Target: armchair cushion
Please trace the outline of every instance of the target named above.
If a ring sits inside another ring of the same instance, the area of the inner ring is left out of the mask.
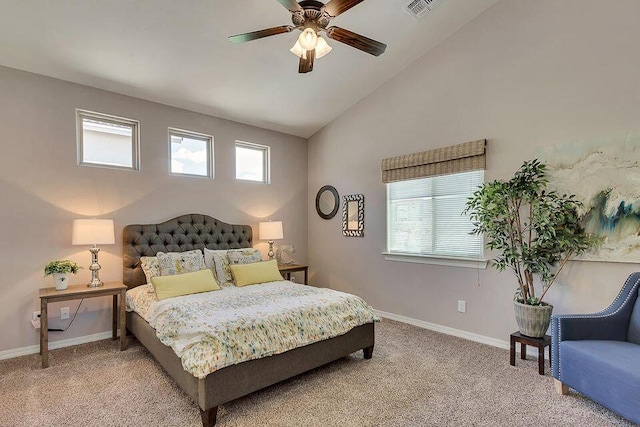
[[[640,423],[640,349],[640,345],[623,341],[599,340],[582,340],[580,341],[563,341],[560,345],[559,370],[562,382],[634,422]]]

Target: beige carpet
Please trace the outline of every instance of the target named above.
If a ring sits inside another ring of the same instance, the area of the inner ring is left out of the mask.
[[[361,352],[293,379],[221,406],[218,415],[218,426],[580,426],[628,426],[632,425],[609,411],[572,391],[569,396],[555,395],[550,375],[538,376],[536,361],[517,361],[517,367],[509,367],[507,351],[387,320],[377,324],[376,348],[372,360],[363,360]],[[141,345],[132,337],[128,351],[118,352],[116,343],[109,340],[51,351],[49,368],[41,370],[39,356],[35,355],[0,361],[0,426],[200,426],[199,410],[163,372]]]

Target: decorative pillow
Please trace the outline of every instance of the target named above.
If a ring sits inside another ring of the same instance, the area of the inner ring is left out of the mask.
[[[198,271],[205,268],[203,256],[202,252],[198,249],[185,252],[172,252],[168,253],[158,252],[157,257],[160,269],[161,276],[174,275]]]
[[[257,250],[249,248],[242,249],[220,250],[210,250],[205,248],[205,265],[207,260],[211,259],[210,263],[212,263],[215,276],[219,284],[224,287],[234,285],[233,275],[229,267],[230,265],[230,260],[228,254],[233,253],[252,253]],[[256,260],[261,260],[261,255],[260,258]]]
[[[228,286],[233,284],[227,282],[231,281],[226,279],[225,268],[226,267],[228,271],[228,261],[227,254],[228,250],[212,250],[204,247],[204,259],[205,267],[211,269],[218,283],[223,286]],[[221,257],[224,259],[218,259],[216,262],[216,258],[220,258]],[[229,273],[230,276],[230,270]]]
[[[215,268],[215,264],[213,258],[214,255],[221,255],[221,254],[226,256],[228,249],[216,250],[212,250],[205,247],[204,250],[204,262],[206,267],[212,269],[214,273],[215,276],[216,273]]]
[[[225,251],[224,253],[216,253],[212,254],[212,263],[213,261],[215,275],[219,283],[223,286],[233,286],[233,280],[231,272],[229,268],[229,260]]]
[[[160,268],[157,257],[152,257],[142,256],[140,260],[141,267],[145,275],[146,279],[146,283],[150,285],[152,277],[160,276],[161,274]]]
[[[248,264],[262,261],[262,254],[258,249],[248,248],[241,250],[232,250],[227,252],[227,256],[231,265],[238,264]]]
[[[229,265],[232,271],[235,279],[236,286],[243,286],[261,283],[284,280],[279,271],[276,260],[271,260],[244,264],[235,264]]]
[[[219,290],[221,289],[214,279],[212,271],[207,268],[202,270],[188,273],[165,276],[157,276],[152,278],[152,283],[154,287],[157,298],[159,300],[197,293]]]

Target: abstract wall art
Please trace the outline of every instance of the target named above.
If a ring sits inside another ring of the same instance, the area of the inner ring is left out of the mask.
[[[604,237],[604,242],[598,250],[581,256],[582,260],[617,262],[640,262],[640,134],[634,133],[616,137],[568,142],[543,148],[540,157],[549,167],[549,185],[560,193],[574,194],[584,205],[581,213],[586,231]]]

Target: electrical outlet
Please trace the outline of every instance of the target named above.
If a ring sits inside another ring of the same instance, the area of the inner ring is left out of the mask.
[[[458,300],[458,312],[462,313],[466,313],[466,301],[462,300]]]
[[[40,318],[35,318],[37,319],[32,319],[31,322],[32,326],[36,329],[40,329]]]
[[[70,314],[69,307],[62,307],[61,310],[60,314],[60,318],[61,320],[65,320],[70,318]]]
[[[296,279],[294,275],[291,275],[289,281],[290,279],[290,281],[295,283],[296,281]]]
[[[41,312],[39,311],[34,311],[32,314],[32,320],[38,320],[40,318]]]

